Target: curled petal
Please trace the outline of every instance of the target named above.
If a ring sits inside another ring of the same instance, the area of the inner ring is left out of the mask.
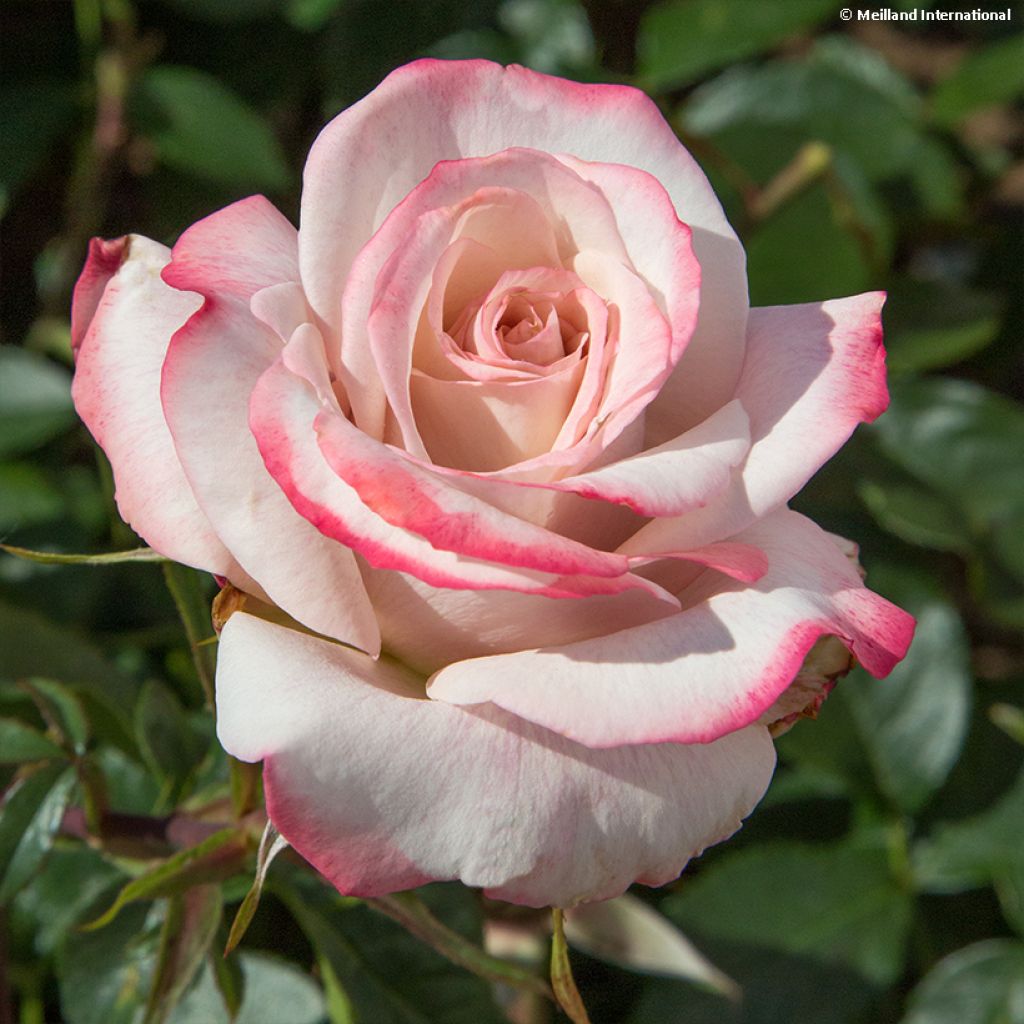
[[[89,259],[74,293],[73,314],[76,366],[72,392],[77,410],[112,463],[119,514],[155,549],[170,558],[225,576],[245,587],[247,578],[219,538],[197,503],[178,458],[160,404],[160,372],[172,336],[202,304],[199,295],[170,288],[159,276],[171,257],[168,248],[139,235],[106,242],[95,238],[90,246]]]
[[[637,532],[622,549],[631,554],[654,554],[677,545],[698,546],[733,535],[789,500],[845,442],[859,423],[874,420],[888,405],[880,315],[883,293],[868,294],[804,305],[757,308],[751,311],[747,356],[736,395],[749,416],[751,441],[749,456],[726,490],[712,502],[679,518],[660,518]]]
[[[754,584],[722,586],[721,579],[701,576],[680,595],[685,610],[649,624],[561,647],[459,662],[435,674],[428,691],[434,698],[462,704],[493,703],[592,747],[642,742],[708,742],[754,722],[792,682],[812,644],[822,635],[837,635],[872,675],[883,676],[904,656],[913,632],[913,618],[864,587],[858,573],[832,539],[806,518],[782,509],[733,539],[759,547],[768,557],[768,572]]]
[[[301,517],[325,535],[359,552],[374,567],[409,572],[436,587],[489,590],[505,589],[562,598],[611,593],[637,588],[650,592],[671,605],[676,600],[649,581],[628,572],[608,577],[564,575],[500,563],[437,547],[420,533],[389,522],[378,510],[365,503],[360,492],[335,471],[318,444],[315,423],[326,414],[339,421],[345,419],[325,401],[328,385],[322,361],[304,360],[293,347],[300,338],[294,338],[281,357],[265,371],[252,393],[250,422],[266,468]],[[396,454],[390,449],[360,434],[358,440],[374,446],[372,455],[386,465]],[[368,479],[375,471],[369,462],[364,469]],[[486,535],[485,523],[477,532],[478,539]],[[456,501],[459,496],[455,491],[446,497]],[[392,505],[383,510],[398,514]],[[317,381],[317,369],[324,375]]]
[[[191,227],[177,243],[163,277],[175,287],[201,293],[204,305],[174,337],[163,368],[161,398],[176,450],[201,507],[241,565],[260,583],[271,600],[307,627],[374,653],[379,651],[379,631],[351,551],[329,540],[297,514],[265,468],[248,423],[249,394],[262,372],[277,358],[282,346],[281,337],[252,314],[249,302],[264,289],[296,280],[295,228],[263,198],[255,197],[232,205]]]

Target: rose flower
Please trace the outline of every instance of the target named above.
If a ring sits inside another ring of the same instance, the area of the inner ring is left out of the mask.
[[[112,463],[121,515],[159,553],[218,575],[247,596],[220,634],[217,681],[218,734],[227,751],[246,761],[262,760],[268,815],[285,838],[344,893],[369,896],[454,877],[513,903],[565,906],[675,879],[691,856],[732,833],[764,793],[774,766],[771,726],[820,701],[829,677],[800,669],[818,638],[836,637],[871,674],[884,676],[907,651],[911,617],[867,589],[839,542],[786,504],[859,424],[887,406],[879,292],[797,306],[749,309],[743,250],[702,172],[648,98],[629,87],[574,84],[516,67],[426,60],[404,67],[322,130],[306,162],[299,231],[261,196],[242,200],[188,228],[171,250],[140,236],[94,242],[73,303],[76,407]]]

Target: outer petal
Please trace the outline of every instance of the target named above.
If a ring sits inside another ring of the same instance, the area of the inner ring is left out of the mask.
[[[704,274],[697,329],[670,383],[671,400],[662,403],[663,432],[652,441],[659,444],[699,421],[733,397],[743,355],[747,299],[744,253],[703,173],[648,97],[638,90],[620,86],[576,84],[514,66],[506,68],[483,61],[448,62],[423,59],[397,70],[366,98],[345,111],[323,130],[312,150],[305,169],[300,238],[302,278],[315,311],[336,330],[342,288],[355,255],[388,214],[440,161],[490,155],[514,146],[593,161],[625,165],[649,172],[665,187],[681,220],[693,229],[693,247]]]
[[[283,344],[278,335],[250,313],[250,300],[258,291],[296,279],[295,233],[289,222],[260,196],[230,206],[193,226],[178,242],[163,277],[173,286],[203,294],[204,306],[174,337],[164,366],[162,388],[164,409],[182,464],[199,502],[224,542],[275,603],[308,627],[374,653],[379,650],[379,631],[351,551],[327,539],[295,512],[265,468],[248,424],[249,396],[260,374],[275,360]]]
[[[674,878],[693,854],[732,833],[761,796],[773,771],[774,755],[766,730],[759,724],[706,746],[658,745],[593,751],[494,708],[462,709],[417,697],[421,681],[397,666],[236,612],[221,634],[217,684],[218,732],[224,747],[243,760],[263,759],[268,813],[287,840],[344,893],[371,895],[407,888],[430,880],[458,878],[498,898],[534,906],[561,906],[616,896],[635,880],[657,885]]]
[[[868,293],[818,304],[757,308],[751,311],[747,356],[736,394],[749,416],[752,443],[749,455],[728,489],[712,502],[681,517],[657,520],[637,532],[621,549],[637,555],[700,545],[732,535],[789,500],[845,442],[859,423],[874,420],[888,405],[880,313],[885,293]]]
[[[592,640],[549,649],[461,662],[437,672],[428,690],[434,698],[466,705],[488,701],[593,747],[642,742],[708,742],[754,722],[790,684],[818,636],[836,634],[873,675],[883,676],[904,656],[913,632],[913,618],[863,587],[859,575],[832,539],[806,518],[784,509],[734,538],[759,547],[768,556],[769,570],[757,583],[740,589],[703,576],[683,593],[684,611],[659,621]]]
[[[129,236],[109,243],[95,238],[90,246],[89,259],[76,287],[72,315],[77,356],[72,392],[77,410],[112,463],[119,513],[151,546],[168,557],[233,579],[242,587],[246,579],[197,504],[178,459],[160,404],[160,370],[172,336],[200,306],[200,296],[168,287],[159,275],[171,257],[168,248],[141,236]]]

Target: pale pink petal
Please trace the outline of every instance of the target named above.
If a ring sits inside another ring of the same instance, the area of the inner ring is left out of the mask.
[[[191,227],[177,243],[163,278],[176,287],[200,293],[206,299],[201,309],[173,338],[163,370],[162,401],[178,454],[201,507],[241,565],[261,584],[272,601],[308,627],[376,654],[379,649],[379,631],[351,551],[329,540],[297,514],[266,470],[248,425],[249,394],[262,371],[276,359],[283,343],[278,335],[250,313],[250,299],[260,290],[296,279],[295,229],[265,200],[257,196],[227,208]]]
[[[454,240],[467,237],[499,253],[506,269],[531,267],[553,255],[565,263],[581,250],[591,249],[628,262],[612,212],[598,190],[551,156],[515,149],[484,159],[440,163],[394,210],[356,259],[346,283],[341,306],[342,361],[357,393],[368,379],[371,396],[376,385],[366,358],[367,344],[390,408],[400,428],[405,448],[422,458],[424,454],[409,406],[408,381],[413,362],[413,343],[433,282],[433,272]],[[369,435],[380,438],[383,412],[379,395],[376,408],[356,406],[356,423]],[[539,202],[551,227],[523,232],[521,227],[531,225]],[[552,228],[558,229],[552,245]]]
[[[588,162],[562,157],[580,176],[598,186],[614,211],[619,232],[636,273],[646,282],[659,303],[672,329],[673,338],[672,365],[677,363],[690,342],[698,319],[698,307],[703,304],[701,266],[695,256],[691,229],[678,214],[664,185],[651,175],[631,167],[607,163]]]
[[[170,558],[231,578],[241,587],[248,582],[197,504],[177,456],[160,404],[160,371],[172,334],[185,323],[201,304],[199,295],[174,290],[159,277],[171,254],[167,248],[142,236],[129,236],[113,241],[92,240],[88,262],[76,287],[73,308],[77,354],[72,394],[79,414],[111,461],[115,483],[115,496],[121,517],[155,549]]]
[[[297,281],[290,280],[270,285],[255,292],[250,299],[250,310],[257,319],[272,329],[283,341],[287,341],[300,326],[314,321],[301,286]]]
[[[367,506],[392,525],[417,533],[437,548],[504,564],[561,575],[621,576],[629,571],[625,557],[586,546],[510,515],[437,477],[429,469],[407,455],[362,434],[345,418],[326,409],[317,416],[316,425],[320,446],[329,465],[360,497]]]
[[[217,682],[218,734],[227,751],[247,761],[263,759],[268,814],[283,836],[342,892],[365,896],[405,889],[434,879],[459,879],[500,899],[535,906],[562,906],[615,896],[636,880],[658,886],[676,877],[690,857],[732,833],[764,793],[775,761],[766,729],[758,724],[705,746],[666,744],[593,751],[494,708],[466,709],[422,699],[422,680],[388,659],[378,660],[237,612],[230,618],[221,635]]]
[[[640,566],[664,559],[676,559],[713,569],[735,579],[749,583],[756,582],[768,572],[768,560],[763,551],[755,545],[732,541],[722,541],[702,547],[661,553],[657,560],[645,559],[631,559],[631,565]]]
[[[340,322],[339,298],[355,256],[383,220],[440,161],[487,156],[515,146],[648,171],[666,188],[679,218],[693,229],[693,247],[704,274],[697,330],[658,407],[661,431],[650,443],[660,444],[701,420],[733,397],[742,359],[747,298],[743,251],[703,173],[648,96],[624,86],[577,84],[517,67],[504,68],[484,61],[449,62],[424,59],[395,71],[371,94],[338,116],[320,133],[305,168],[300,240],[302,277],[314,309],[334,328]],[[643,221],[626,214],[634,233],[643,234]],[[629,197],[617,196],[615,202],[629,203]]]
[[[567,435],[583,425],[587,444],[581,445],[586,460],[591,461],[600,449],[612,444],[652,401],[670,374],[681,349],[679,335],[661,311],[645,282],[622,263],[597,250],[584,250],[573,259],[573,268],[592,291],[603,298],[609,308],[607,360],[609,365],[595,417],[590,423],[577,422],[572,416],[566,424]],[[570,442],[569,436],[559,437],[558,448]]]
[[[439,380],[416,372],[412,374],[410,393],[418,428],[432,463],[477,472],[497,471],[551,449],[577,394],[585,366],[578,363],[562,373],[528,380],[487,382]]]
[[[359,552],[373,567],[410,572],[434,586],[484,591],[496,589],[515,590],[557,598],[569,598],[641,588],[670,603],[674,600],[653,584],[632,574],[609,578],[569,577],[503,565],[438,548],[418,534],[391,524],[365,505],[356,491],[333,471],[318,445],[314,424],[328,406],[323,400],[324,385],[318,389],[308,373],[304,377],[297,356],[287,361],[292,344],[263,374],[252,392],[250,422],[265,465],[299,514],[323,534]]]
[[[676,516],[694,508],[706,505],[730,484],[733,469],[743,461],[750,448],[749,421],[741,403],[734,400],[697,426],[664,445],[594,471],[549,484],[552,488],[570,490],[587,497],[624,504],[643,516]]]
[[[746,362],[736,395],[750,418],[751,447],[747,460],[727,490],[705,507],[694,510],[679,519],[658,519],[639,531],[622,549],[631,554],[651,554],[680,547],[699,546],[731,535],[788,501],[845,442],[859,423],[874,420],[888,405],[880,315],[884,293],[868,293],[816,304],[759,308],[751,311]]]
[[[455,590],[432,586],[411,574],[364,569],[364,578],[379,616],[385,647],[405,663],[427,674],[458,660],[572,642],[661,618],[677,610],[644,590],[632,589],[614,595],[590,596],[583,600],[553,600],[530,593],[505,590]]]
[[[708,742],[753,722],[794,679],[808,651],[820,635],[838,635],[870,673],[882,677],[904,656],[913,632],[913,618],[865,588],[857,572],[831,538],[803,516],[782,509],[734,538],[759,548],[767,555],[769,570],[756,584],[743,586],[704,574],[681,595],[685,610],[650,624],[561,647],[461,662],[443,669],[433,677],[429,692],[434,698],[461,704],[490,702],[588,745],[601,748],[631,742]]]

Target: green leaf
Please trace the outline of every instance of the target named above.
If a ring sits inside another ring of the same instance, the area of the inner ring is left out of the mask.
[[[436,918],[415,892],[401,892],[374,898],[367,898],[363,901],[396,921],[412,935],[426,943],[453,963],[489,981],[505,984],[548,995],[544,985],[532,973],[504,960],[492,957],[482,951],[477,943],[471,942]]]
[[[94,933],[71,933],[57,951],[57,977],[59,982],[62,1019],[67,1024],[138,1024],[154,965],[157,942],[156,926],[162,918],[162,907],[149,912],[144,907],[131,907],[108,928]]]
[[[825,847],[773,842],[731,854],[686,883],[680,892],[663,900],[662,911],[688,934],[775,950],[822,963],[843,966],[882,986],[893,983],[902,972],[906,937],[911,918],[911,897],[891,876],[886,850],[845,844]]]
[[[342,6],[343,0],[288,0],[285,11],[287,20],[298,29],[311,32],[320,29],[338,10]]]
[[[922,133],[916,120],[917,100],[908,84],[889,67],[879,55],[842,39],[820,40],[804,59],[737,67],[695,90],[683,108],[685,128],[692,134],[717,140],[738,162],[752,169],[764,168],[759,181],[775,173],[804,142],[817,140],[846,155],[872,180],[888,178],[910,169]],[[835,110],[843,110],[843,117],[835,117]]]
[[[135,709],[135,731],[141,753],[151,770],[167,782],[179,785],[200,760],[202,752],[178,700],[168,688],[154,680],[149,680],[143,687]]]
[[[73,769],[57,765],[41,769],[23,781],[7,795],[0,823],[0,905],[4,905],[29,881],[51,849],[76,784],[76,777]]]
[[[891,373],[897,374],[943,368],[973,356],[993,341],[1001,325],[1001,303],[990,293],[952,285],[901,279],[890,287],[885,310],[887,365]]]
[[[25,560],[43,564],[72,565],[109,565],[127,562],[166,562],[167,558],[150,548],[144,547],[123,551],[94,554],[79,554],[32,550],[7,544],[0,544],[0,548],[8,554]]]
[[[204,587],[210,582],[208,577],[191,568],[167,560],[163,567],[164,578],[173,599],[186,633],[196,672],[208,706],[214,707],[214,679],[216,660],[216,646],[203,646],[214,637],[214,629],[211,618],[210,598]]]
[[[759,305],[808,302],[824,294],[849,294],[861,292],[869,286],[870,276],[864,251],[857,240],[838,219],[824,185],[819,182],[789,201],[758,226],[747,242],[747,259],[752,304]],[[797,260],[792,259],[793,252],[801,254]]]
[[[215,986],[220,996],[229,1021],[234,1022],[238,1015],[244,1000],[245,986],[244,977],[239,958],[220,954],[214,949],[208,959]]]
[[[303,972],[275,957],[245,952],[239,958],[244,984],[244,997],[235,1024],[322,1024],[326,1011],[324,997],[317,985]],[[167,1024],[231,1024],[210,969],[206,967],[200,976],[198,983],[170,1015]],[[375,1019],[367,1017],[367,1024],[377,1024]]]
[[[1013,865],[996,877],[995,882],[995,888],[1003,914],[1006,919],[1019,935],[1024,936],[1024,857],[1020,862]]]
[[[262,835],[257,855],[255,877],[236,914],[232,924],[224,951],[225,958],[233,951],[244,936],[257,910],[268,870],[273,861],[289,844],[277,831],[269,819]]]
[[[1022,773],[1012,788],[990,808],[965,820],[937,825],[929,837],[918,842],[913,852],[914,873],[919,887],[928,892],[941,893],[955,893],[991,884],[994,880],[1024,866],[1024,774]]]
[[[911,994],[903,1024],[1024,1024],[1024,943],[1003,939],[994,939],[972,944],[949,955],[937,964]]]
[[[226,828],[216,832],[195,846],[179,852],[134,879],[124,886],[111,906],[101,916],[85,925],[86,930],[96,930],[109,924],[127,904],[140,900],[150,900],[179,894],[193,886],[224,879],[239,872],[247,852],[245,839],[235,828]]]
[[[849,678],[840,681],[838,687],[823,704],[815,722],[797,722],[794,728],[777,739],[777,748],[784,762],[795,765],[802,775],[810,774],[808,785],[818,784],[819,788],[869,797],[874,794],[872,783],[872,768],[851,707],[840,695],[847,686],[857,685],[858,680]]]
[[[4,344],[0,349],[0,458],[33,450],[67,430],[75,419],[70,390],[71,377],[66,369],[37,354]]]
[[[96,851],[82,844],[56,846],[31,884],[20,891],[12,903],[12,919],[29,922],[34,935],[34,949],[39,956],[49,956],[66,936],[111,892],[123,875]]]
[[[1024,709],[1003,703],[998,703],[991,706],[988,713],[990,720],[1017,742],[1024,745]]]
[[[881,790],[907,813],[917,811],[939,788],[956,761],[965,739],[971,708],[971,679],[967,634],[954,606],[892,569],[885,574],[872,573],[871,583],[918,618],[916,633],[908,654],[884,680],[876,680],[861,672],[841,684],[840,695],[851,706]]]
[[[162,930],[156,968],[147,1001],[143,1024],[164,1024],[172,1010],[180,1001],[203,964],[221,920],[223,909],[221,890],[218,885],[199,885],[171,898]]]
[[[570,70],[592,68],[594,64],[594,43],[586,13],[575,0],[504,0],[499,9],[499,22],[515,42],[519,61],[533,69],[553,74],[564,73]]]
[[[989,106],[1010,102],[1024,94],[1024,34],[1018,34],[1004,40],[987,45],[964,60],[953,73],[939,85],[932,95],[932,113],[936,120],[945,125],[955,124],[974,111]]]
[[[968,381],[934,378],[895,382],[889,410],[872,427],[886,455],[934,491],[952,501],[965,513],[965,524],[976,541],[988,547],[1008,571],[1024,573],[1019,541],[1024,515],[1024,475],[1019,472],[1020,454],[1024,449],[1024,407]]]
[[[395,923],[362,905],[339,906],[336,901],[312,895],[275,882],[273,887],[312,944],[318,957],[329,964],[337,984],[341,987],[354,1010],[355,1020],[384,1024],[499,1024],[505,1019],[494,1003],[489,985],[460,968],[454,966]],[[473,895],[460,887],[439,886],[420,891],[426,896],[433,888],[441,891],[430,895],[436,907],[461,912]]]
[[[40,732],[28,725],[16,719],[0,718],[0,764],[8,764],[66,757],[65,752]]]
[[[171,167],[234,188],[254,188],[281,192],[289,186],[291,176],[280,145],[263,117],[212,75],[184,66],[162,65],[149,69],[138,84],[137,111],[141,129],[154,145],[160,160]]]
[[[5,537],[11,532],[59,519],[65,510],[64,497],[40,468],[27,463],[7,463],[0,465],[0,530]]]
[[[22,682],[22,687],[30,694],[46,715],[55,725],[78,754],[83,753],[90,736],[90,726],[81,702],[77,696],[67,687],[60,683],[48,679],[35,678]]]
[[[135,685],[114,665],[105,659],[93,645],[68,627],[51,622],[36,613],[0,601],[0,680],[11,681],[40,676],[61,681],[85,690],[100,703],[128,731],[128,715],[135,701]]]
[[[889,482],[884,484],[869,480],[860,480],[857,486],[858,495],[881,526],[890,533],[912,544],[931,549],[966,554],[971,550],[971,544],[957,511],[945,498],[915,484]]]
[[[642,18],[637,42],[639,74],[645,86],[657,90],[688,84],[708,72],[777,46],[793,36],[813,28],[834,13],[834,4],[829,0],[789,0],[784,4],[751,3],[747,0],[667,0],[648,9]]]

